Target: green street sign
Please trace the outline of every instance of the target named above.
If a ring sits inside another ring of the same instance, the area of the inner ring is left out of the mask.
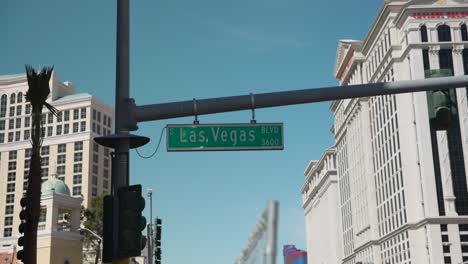
[[[280,150],[284,149],[283,134],[283,123],[263,123],[261,124],[205,124],[195,125],[191,124],[173,125],[167,125],[167,151],[229,151],[252,150]]]

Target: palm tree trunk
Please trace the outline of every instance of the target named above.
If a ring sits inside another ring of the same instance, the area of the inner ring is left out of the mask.
[[[32,157],[31,158],[30,169],[28,179],[28,186],[27,195],[31,209],[26,230],[25,237],[27,237],[26,242],[27,246],[26,248],[27,264],[37,264],[37,236],[40,213],[41,182],[41,164],[40,147],[35,150],[33,149]]]
[[[38,226],[40,215],[41,185],[41,176],[42,172],[40,151],[41,149],[41,115],[42,109],[33,109],[32,122],[32,154],[30,164],[30,169],[28,179],[27,197],[30,208],[26,224],[25,236],[26,240],[25,254],[26,256],[26,264],[37,264],[37,240]]]

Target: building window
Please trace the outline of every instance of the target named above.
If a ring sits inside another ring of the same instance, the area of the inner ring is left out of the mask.
[[[97,121],[100,122],[101,122],[101,112],[98,111],[97,114]]]
[[[28,160],[25,160],[24,164],[24,168],[26,169],[30,168],[30,159],[26,159]]]
[[[65,166],[58,166],[57,169],[57,174],[60,175],[65,175]]]
[[[438,41],[440,42],[444,42],[451,41],[451,30],[449,26],[447,25],[441,25],[437,27],[438,37]]]
[[[16,170],[16,161],[11,161],[9,162],[8,163],[8,170]]]
[[[69,121],[70,119],[70,114],[69,110],[65,110],[67,111],[64,111],[64,121]]]
[[[30,114],[31,112],[31,106],[32,105],[28,104],[26,106],[25,114]]]
[[[7,216],[9,217],[5,217],[5,226],[9,226],[13,225],[13,217],[11,216]]]
[[[4,131],[5,129],[5,120],[0,120],[0,131]]]
[[[10,151],[9,154],[9,160],[16,160],[17,156],[17,152],[15,149],[14,151]]]
[[[41,172],[41,177],[47,177],[49,175],[49,171],[48,168],[43,168]]]
[[[17,98],[17,103],[22,103],[22,100],[23,96],[22,92],[19,92]]]
[[[5,94],[1,96],[0,103],[0,117],[4,117],[6,116],[7,106],[7,97]]]
[[[46,114],[42,114],[41,117],[41,123],[42,125],[46,124]]]
[[[105,169],[103,171],[103,176],[104,178],[108,178],[109,176],[109,170]]]
[[[57,115],[57,122],[62,122],[62,118],[63,114],[62,113],[64,112],[58,112]]]
[[[97,196],[97,187],[92,187],[92,195],[93,197]]]
[[[86,108],[81,108],[80,113],[81,111],[80,115],[81,113],[81,118],[86,118],[86,112],[87,114]]]
[[[16,131],[18,132],[15,132],[15,141],[20,141],[21,140],[20,137],[20,131]]]
[[[74,186],[73,189],[73,195],[81,195],[81,186]]]
[[[25,150],[25,158],[30,158],[32,155],[32,150],[33,149],[29,148]]]
[[[107,167],[105,168],[109,167],[109,159],[105,158],[104,161],[104,167]]]
[[[93,155],[93,161],[94,163],[98,163],[98,155],[99,154],[95,153]]]
[[[57,164],[65,164],[66,162],[66,155],[59,155],[57,159]]]
[[[79,153],[74,153],[74,161],[77,162],[82,161],[83,156],[82,152],[77,152]]]
[[[74,164],[74,173],[81,173],[82,171],[82,164]]]
[[[58,135],[58,136],[62,134],[62,125],[57,125],[56,128],[56,135]]]
[[[14,194],[7,194],[6,199],[6,203],[14,203]]]
[[[10,99],[10,104],[15,104],[16,102],[16,96],[13,92],[13,94],[11,94]]]
[[[93,151],[95,152],[99,152],[99,145],[98,144],[94,142],[93,145]]]
[[[82,121],[80,124],[80,130],[81,132],[85,132],[86,130],[86,121]]]
[[[14,116],[15,112],[15,107],[14,106],[10,106],[9,116],[11,117]]]
[[[66,151],[66,144],[59,144],[58,147],[58,153],[65,153]]]
[[[15,183],[8,183],[7,186],[7,192],[14,192],[15,190]]]
[[[69,124],[65,124],[64,127],[64,134],[68,134],[69,132]]]
[[[14,129],[14,125],[15,119],[10,119],[8,123],[9,125],[8,126],[10,130],[13,129]]]
[[[94,174],[98,174],[98,166],[97,165],[93,165],[92,170],[92,171]]]
[[[47,117],[48,117],[47,123],[50,124],[54,123],[53,122],[53,116],[50,112]]]
[[[49,162],[49,157],[42,157],[41,160],[41,165],[44,166],[48,166]]]
[[[98,182],[98,180],[97,176],[93,176],[92,179],[92,184],[96,186],[97,186]]]
[[[7,181],[15,181],[16,179],[16,173],[14,172],[8,172]]]
[[[19,116],[22,114],[22,106],[20,105],[18,105],[16,109],[16,115]]]
[[[50,151],[50,150],[49,146],[43,146],[41,149],[41,155],[49,155]]]
[[[5,213],[6,215],[11,214],[13,214],[14,209],[13,205],[7,205],[5,208]]]
[[[5,228],[4,231],[4,237],[11,237],[12,235],[12,228]]]
[[[73,133],[77,133],[79,130],[79,124],[80,123],[76,122],[74,123],[73,124]]]
[[[74,147],[75,151],[79,151],[83,150],[83,142],[75,142]]]
[[[29,130],[25,130],[24,133],[24,138],[23,136],[24,140],[29,140],[30,136],[30,131]]]
[[[14,133],[13,132],[9,132],[8,135],[8,142],[13,142],[14,137]]]
[[[423,26],[421,26],[420,30],[421,42],[428,42],[428,39],[427,28],[424,24]]]
[[[93,120],[96,120],[96,117],[97,113],[95,109],[94,110],[93,108],[92,113]]]
[[[25,119],[24,124],[26,128],[29,128],[30,126],[30,117],[25,117]]]
[[[92,132],[96,133],[96,125],[93,121],[92,126]]]
[[[450,49],[442,49],[440,50],[439,51],[439,59],[440,69],[450,69],[452,72],[452,76],[453,74],[453,65],[452,50]]]
[[[75,120],[79,119],[79,109],[74,109],[73,112],[73,119]]]
[[[47,135],[48,137],[52,136],[53,132],[53,128],[54,127],[51,126],[47,127]]]
[[[73,184],[81,184],[82,182],[82,175],[74,175],[73,178]]]
[[[16,121],[16,127],[17,129],[21,128],[21,118],[17,118]]]
[[[0,133],[0,143],[4,143],[4,136],[5,138],[4,134],[5,133]]]
[[[463,24],[460,28],[461,32],[461,35],[462,41],[468,41],[468,33],[466,24]]]

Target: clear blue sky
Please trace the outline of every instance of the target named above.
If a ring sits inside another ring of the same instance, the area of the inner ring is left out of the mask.
[[[372,0],[349,1],[263,0],[222,1],[218,0],[131,0],[131,94],[138,104],[143,104],[285,90],[330,86],[338,84],[332,75],[338,39],[363,39],[383,2]],[[280,200],[279,255],[283,244],[295,244],[300,248],[305,248],[304,220],[300,190],[304,182],[303,172],[309,160],[319,158],[323,150],[334,143],[331,133],[332,115],[325,103],[257,110],[257,122],[285,122],[285,151],[192,153],[166,153],[165,141],[154,159],[142,160],[133,151],[131,161],[131,182],[143,184],[144,189],[155,188],[154,210],[163,220],[163,261],[170,264],[185,263],[232,263],[239,254],[268,199]],[[76,84],[78,92],[89,92],[109,104],[114,105],[115,73],[115,43],[116,1],[8,0],[0,3],[0,75],[24,72],[24,64],[29,63],[36,66],[53,64],[59,77]],[[162,127],[169,123],[192,123],[193,117],[141,124],[138,133],[152,138],[152,142],[140,150],[147,155],[154,150]],[[199,117],[202,123],[231,122],[250,122],[250,111]]]

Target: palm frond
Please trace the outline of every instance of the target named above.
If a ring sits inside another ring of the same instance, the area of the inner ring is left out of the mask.
[[[57,114],[58,110],[53,106],[46,102],[45,101],[44,105],[50,112],[51,113],[55,116],[57,116]]]

